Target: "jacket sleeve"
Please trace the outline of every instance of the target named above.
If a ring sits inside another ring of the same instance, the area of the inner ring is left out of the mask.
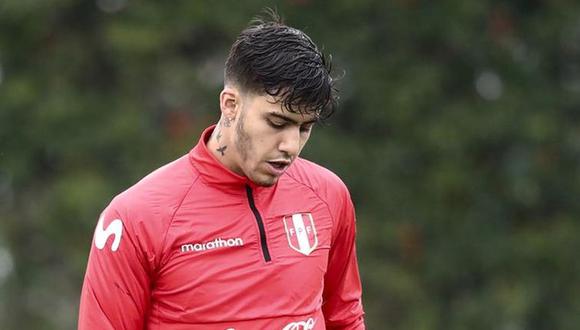
[[[143,247],[139,242],[139,235],[131,225],[131,220],[113,202],[101,215],[95,230],[82,290],[79,312],[78,329],[84,330],[95,329],[143,329],[149,301],[150,287],[150,279],[147,262]]]
[[[361,330],[365,329],[361,296],[362,292],[355,247],[355,211],[349,194],[345,186],[343,198],[339,207],[337,223],[330,252],[323,294],[323,311],[327,329]]]

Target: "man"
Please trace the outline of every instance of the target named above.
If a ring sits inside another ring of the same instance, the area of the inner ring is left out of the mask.
[[[310,38],[302,32],[284,25],[275,17],[270,21],[258,21],[241,33],[231,48],[226,64],[224,89],[220,94],[221,117],[218,123],[204,131],[197,145],[185,156],[157,170],[115,198],[99,217],[82,290],[78,329],[276,329],[295,330],[328,329],[364,329],[361,288],[355,250],[355,214],[347,188],[334,173],[298,157],[309,137],[314,123],[332,114],[335,99],[329,64]]]

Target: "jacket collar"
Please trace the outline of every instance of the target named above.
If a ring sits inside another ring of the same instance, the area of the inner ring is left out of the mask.
[[[211,152],[206,146],[216,125],[212,125],[204,130],[197,144],[189,153],[190,162],[200,173],[203,181],[211,185],[231,192],[246,191],[246,186],[249,186],[254,191],[259,191],[270,188],[259,186],[246,177],[238,174],[232,171],[222,164]]]

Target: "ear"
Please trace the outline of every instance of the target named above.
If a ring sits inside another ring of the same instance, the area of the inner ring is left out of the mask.
[[[225,86],[223,90],[221,91],[220,96],[220,108],[222,116],[231,120],[234,120],[241,106],[241,96],[238,90],[234,87],[229,86]]]

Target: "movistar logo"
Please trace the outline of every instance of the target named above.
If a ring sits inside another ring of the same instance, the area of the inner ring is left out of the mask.
[[[121,239],[123,227],[123,223],[120,219],[116,219],[112,220],[106,228],[104,228],[104,215],[101,215],[98,222],[95,232],[94,239],[95,245],[97,248],[102,250],[105,246],[108,239],[112,235],[114,235],[114,239],[110,249],[114,252],[119,248]]]
[[[242,246],[245,244],[241,238],[232,238],[226,239],[218,238],[212,241],[201,243],[193,243],[185,244],[181,245],[181,252],[199,252],[213,249],[231,247]]]

